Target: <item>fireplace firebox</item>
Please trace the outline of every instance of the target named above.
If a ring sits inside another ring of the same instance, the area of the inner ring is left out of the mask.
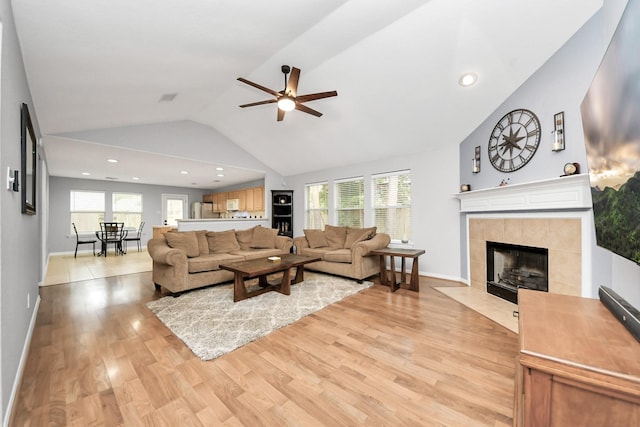
[[[518,289],[522,288],[548,292],[548,249],[486,241],[487,271],[487,292],[517,304],[517,295]]]

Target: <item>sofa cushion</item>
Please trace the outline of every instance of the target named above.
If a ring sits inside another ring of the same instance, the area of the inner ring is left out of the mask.
[[[252,240],[250,244],[250,248],[265,249],[274,249],[278,230],[276,229],[269,228],[258,226],[254,228]]]
[[[198,257],[200,254],[197,237],[195,232],[192,231],[188,232],[170,231],[165,234],[165,238],[169,247],[176,249],[180,249],[184,250],[188,258]]]
[[[210,231],[206,234],[210,253],[228,253],[241,248],[236,238],[235,230],[226,230],[228,231],[214,232]]]
[[[243,230],[236,230],[236,238],[240,246],[240,250],[246,250],[250,248],[251,243],[253,236],[253,232],[255,227],[251,227],[251,228]]]
[[[347,227],[338,227],[329,225],[325,225],[325,236],[328,243],[331,248],[337,248],[341,249],[344,248],[344,243],[345,243]]]
[[[352,259],[352,253],[350,249],[335,249],[337,250],[328,251],[324,253],[323,258],[325,261],[332,262],[347,263],[351,263]]]
[[[213,254],[208,254],[193,258],[188,259],[188,273],[195,273],[218,270],[220,264],[230,263],[245,260],[242,256],[225,253],[217,253]]]
[[[246,260],[249,260],[262,258],[266,258],[272,256],[282,256],[282,251],[278,249],[251,249],[245,250],[234,251],[229,254],[241,256]]]
[[[328,247],[323,247],[321,248],[301,248],[296,252],[300,255],[315,257],[323,257],[325,253],[334,250]]]
[[[204,255],[209,253],[209,248],[207,238],[206,236],[207,230],[197,230],[199,231],[195,231],[198,242],[199,249],[200,253],[200,255]]]
[[[374,237],[376,233],[377,227],[361,228],[356,228],[348,227],[347,229],[345,242],[344,247],[346,249],[350,249],[357,243],[363,241],[368,240]]]
[[[312,229],[304,229],[303,231],[304,233],[310,248],[314,248],[325,247],[330,246],[326,238],[324,230]]]

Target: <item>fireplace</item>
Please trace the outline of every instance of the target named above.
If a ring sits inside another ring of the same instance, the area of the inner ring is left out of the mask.
[[[517,293],[520,288],[530,289],[548,292],[548,249],[487,241],[486,244],[487,292],[517,304]]]

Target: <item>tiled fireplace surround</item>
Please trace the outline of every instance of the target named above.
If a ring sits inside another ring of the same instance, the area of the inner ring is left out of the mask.
[[[587,297],[592,294],[590,287],[591,277],[589,265],[591,238],[591,202],[588,175],[578,175],[522,184],[518,184],[457,194],[461,202],[461,211],[467,214],[467,236],[469,283],[471,287],[486,291],[486,242],[490,241],[537,247],[548,248],[549,274],[549,292]]]

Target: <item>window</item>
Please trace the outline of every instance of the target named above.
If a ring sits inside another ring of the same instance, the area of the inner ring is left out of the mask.
[[[138,228],[142,220],[142,194],[132,193],[112,193],[112,202],[113,222],[124,222],[124,227]]]
[[[305,228],[310,229],[324,229],[324,225],[328,222],[328,183],[317,183],[315,184],[310,184],[305,186]]]
[[[372,181],[374,220],[378,232],[388,233],[392,240],[409,240],[411,233],[411,180],[410,171],[401,171],[384,174],[381,174],[372,176]]]
[[[347,180],[337,181],[335,185],[336,191],[336,202],[337,226],[347,226],[359,228],[364,227],[364,179],[361,177]]]
[[[76,191],[70,191],[70,217],[69,230],[72,235],[74,232],[71,223],[75,223],[77,229],[79,233],[92,233],[99,229],[99,223],[104,221],[105,213],[105,196],[104,192]]]

